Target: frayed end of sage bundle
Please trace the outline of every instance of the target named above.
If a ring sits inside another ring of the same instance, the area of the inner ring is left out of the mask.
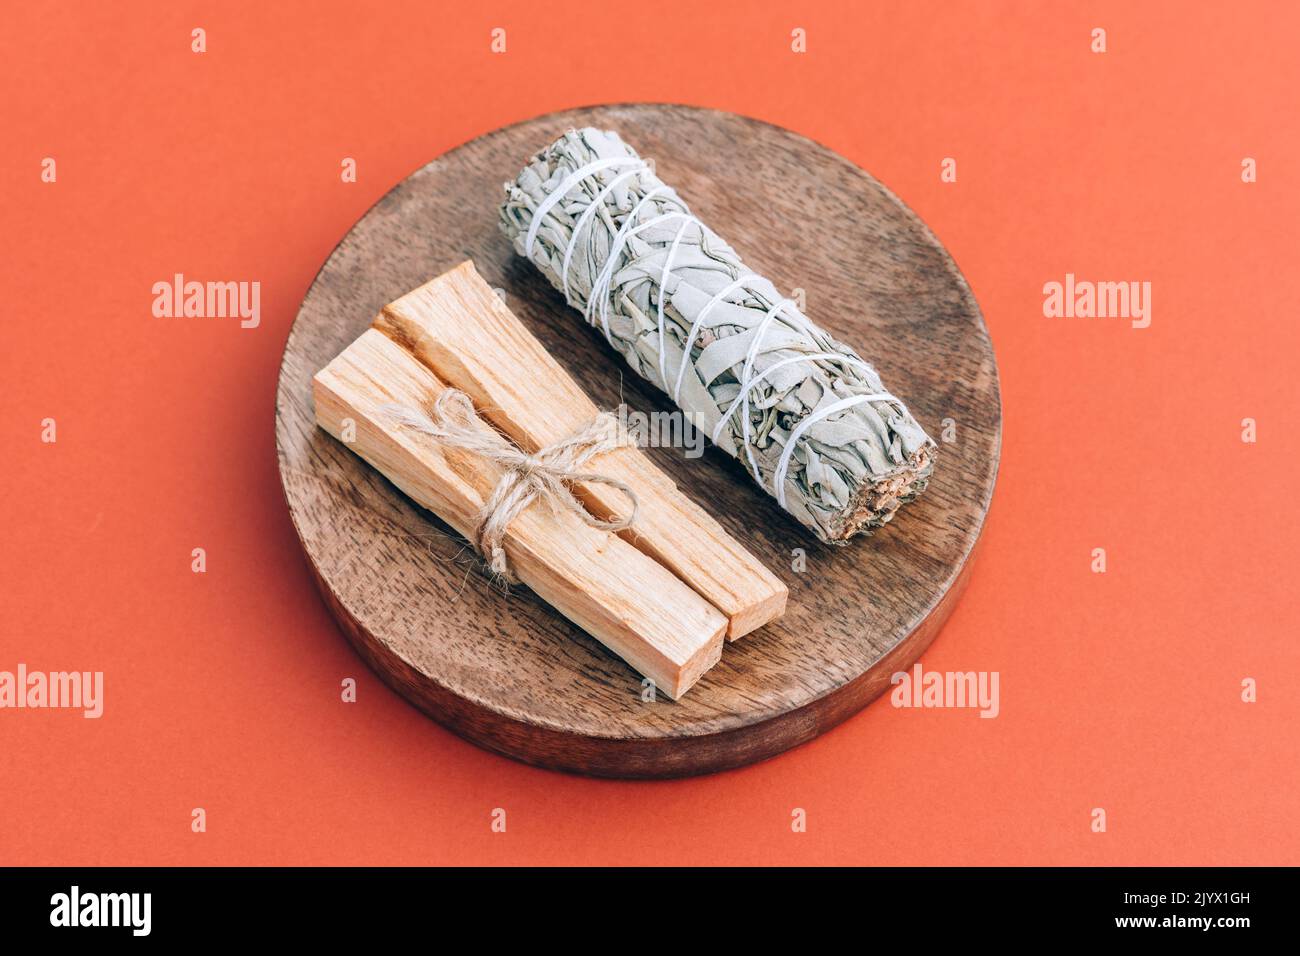
[[[616,133],[591,129],[572,130],[534,156],[515,181],[507,184],[499,223],[518,253],[532,261],[640,375],[661,388],[790,513],[823,540],[837,545],[881,526],[925,489],[934,466],[936,446],[900,400],[886,390],[873,366],[810,321],[766,279],[749,270],[730,246],[690,212],[686,205]]]
[[[849,538],[858,533],[867,534],[889,522],[900,507],[912,501],[925,490],[933,470],[935,456],[931,446],[927,445],[917,450],[907,464],[892,475],[863,486],[854,497],[851,507],[830,519],[826,541],[835,544],[845,544]]]

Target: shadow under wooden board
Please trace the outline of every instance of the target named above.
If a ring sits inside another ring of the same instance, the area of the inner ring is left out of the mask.
[[[287,340],[277,398],[277,442],[283,487],[295,527],[327,603],[361,656],[387,683],[434,719],[477,744],[537,765],[604,776],[670,778],[742,766],[810,740],[856,712],[889,687],[890,674],[909,668],[935,636],[962,591],[993,490],[1000,451],[1001,412],[996,366],[979,308],[952,258],[915,214],[862,169],[796,133],[732,114],[681,106],[627,105],[574,110],[529,120],[478,138],[417,170],[372,207],[335,249],[310,288]],[[667,411],[669,399],[639,379],[497,229],[502,188],[532,155],[570,128],[590,125],[618,131],[747,262],[783,290],[806,289],[807,315],[868,358],[936,440],[951,418],[956,441],[941,443],[930,488],[880,532],[840,548],[820,544],[751,480],[739,463],[713,448],[693,460],[680,449],[646,449],[658,465],[788,584],[790,595],[786,616],[724,648],[721,661],[680,700],[642,700],[641,676],[527,590],[494,587],[463,541],[314,424],[310,378],[368,327],[382,306],[467,258],[601,407]]]

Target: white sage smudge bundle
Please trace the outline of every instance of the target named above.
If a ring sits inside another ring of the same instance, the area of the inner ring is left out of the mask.
[[[725,241],[691,214],[686,205],[616,133],[588,128],[570,131],[535,157],[506,189],[500,224],[519,254],[531,260],[640,375],[661,388],[720,447],[744,463],[755,480],[821,539],[835,544],[888,522],[898,507],[922,493],[932,472],[935,446],[901,401],[885,389],[876,371],[855,352],[812,323],[766,279],[750,271]]]

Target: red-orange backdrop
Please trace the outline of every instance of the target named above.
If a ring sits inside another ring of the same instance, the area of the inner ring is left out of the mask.
[[[1298,174],[1296,8],[1256,4],[986,4],[875,3],[433,4],[417,3],[24,4],[9,10],[0,40],[0,289],[3,305],[0,513],[0,669],[103,670],[106,713],[97,721],[59,710],[0,710],[0,863],[534,863],[1207,864],[1298,863],[1296,555],[1300,546],[1295,481]],[[429,721],[374,679],[345,644],[314,590],[281,499],[273,439],[273,400],[280,350],[303,293],[333,245],[372,202],[419,165],[474,136],[537,113],[604,101],[676,101],[764,118],[819,140],[868,169],[916,209],[953,253],[984,308],[1003,376],[1005,432],[1001,479],[970,589],[923,665],[1001,673],[1001,715],[893,709],[886,699],[812,744],[761,765],[713,777],[666,783],[603,782],[540,771],[475,749]],[[174,275],[262,282],[262,325],[153,319],[151,285]],[[1065,277],[1152,282],[1152,324],[1044,318],[1043,284]],[[341,158],[357,159],[358,183],[340,182]],[[340,680],[358,678],[357,703],[340,701]],[[489,51],[492,28],[506,28],[507,53]],[[192,548],[207,549],[207,573],[191,573]],[[495,807],[508,810],[506,834],[488,828]],[[793,807],[807,810],[807,833],[791,832]],[[943,158],[957,160],[957,182],[940,182]],[[806,29],[807,53],[791,52],[792,29]],[[1242,419],[1258,421],[1258,442],[1242,442]],[[1095,547],[1107,549],[1107,573],[1090,570]],[[191,52],[193,28],[206,29],[207,52]],[[206,809],[207,832],[191,832],[194,807]],[[44,418],[56,419],[57,443],[40,440]],[[1257,160],[1258,182],[1242,182],[1244,158]],[[1092,809],[1106,809],[1107,832],[1092,832]],[[1097,27],[1107,30],[1105,54],[1090,50]],[[42,182],[44,158],[56,160],[57,181]],[[1258,701],[1241,700],[1246,678],[1257,681]]]

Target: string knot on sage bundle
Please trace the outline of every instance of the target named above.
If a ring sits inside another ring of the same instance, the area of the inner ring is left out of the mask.
[[[446,447],[464,450],[496,463],[504,471],[478,515],[471,542],[493,572],[512,583],[516,580],[509,566],[503,545],[508,525],[536,499],[544,502],[554,511],[567,507],[592,527],[617,533],[632,526],[640,507],[634,490],[624,482],[608,476],[581,470],[594,456],[631,443],[628,435],[613,415],[600,411],[586,428],[528,455],[478,418],[470,398],[460,390],[448,388],[432,404],[429,415],[399,403],[383,406],[388,416],[396,424],[428,436]],[[617,489],[628,499],[628,515],[603,518],[590,514],[572,490],[573,483],[601,483]]]
[[[506,189],[499,222],[518,253],[532,261],[641,376],[661,388],[677,406],[703,424],[715,444],[736,458],[777,502],[824,541],[841,544],[855,533],[879,527],[925,489],[933,469],[935,445],[901,400],[887,390],[871,364],[809,320],[791,299],[781,296],[771,282],[751,270],[616,133],[588,128],[570,131],[534,157]]]

